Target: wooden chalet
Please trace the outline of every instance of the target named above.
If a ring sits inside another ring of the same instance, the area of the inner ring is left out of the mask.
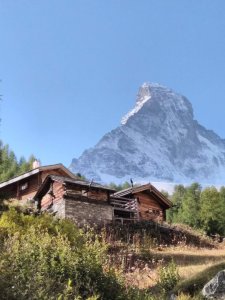
[[[42,211],[47,211],[63,218],[69,218],[81,225],[85,223],[106,224],[106,223],[117,222],[125,223],[130,222],[137,222],[143,220],[153,220],[159,222],[165,220],[165,210],[171,207],[171,202],[153,186],[149,184],[116,192],[112,189],[101,185],[95,182],[90,182],[62,176],[53,175],[49,175],[42,184],[34,197],[38,204],[39,209]]]
[[[71,219],[80,225],[87,223],[91,223],[100,224],[112,222],[113,213],[113,209],[110,203],[110,195],[116,191],[92,181],[91,182],[54,175],[49,175],[45,180],[35,195],[35,199],[38,204],[38,208],[42,211],[47,211],[56,215],[59,217]]]
[[[134,218],[138,221],[143,220],[152,220],[158,222],[164,221],[166,217],[166,209],[171,208],[172,204],[165,196],[152,185],[150,184],[143,185],[136,187],[131,187],[115,193],[112,196],[112,204],[118,203],[119,199],[130,199],[130,206],[134,212],[128,213],[125,209],[124,212],[120,211],[115,208],[114,210],[115,220],[120,220],[122,221],[130,218]]]
[[[34,164],[35,168],[25,173],[8,180],[0,183],[0,199],[15,199],[24,201],[32,199],[43,182],[48,175],[52,174],[70,177],[71,178],[76,178],[76,176],[65,167],[61,164],[50,165],[46,166],[38,166]]]

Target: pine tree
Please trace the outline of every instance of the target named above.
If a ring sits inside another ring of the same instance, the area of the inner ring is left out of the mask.
[[[8,145],[4,145],[2,141],[0,141],[0,182],[4,181],[21,174],[28,171],[32,169],[32,164],[35,159],[33,155],[30,157],[28,161],[26,161],[24,157],[21,157],[18,162],[16,157],[13,151],[11,150],[10,149]]]

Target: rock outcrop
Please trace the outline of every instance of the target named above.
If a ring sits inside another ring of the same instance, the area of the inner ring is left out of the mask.
[[[203,296],[207,299],[217,299],[224,300],[225,298],[225,270],[221,270],[223,271],[218,272],[216,276],[205,285],[202,291]]]

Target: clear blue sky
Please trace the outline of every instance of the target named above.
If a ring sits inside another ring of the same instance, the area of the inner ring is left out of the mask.
[[[200,123],[218,133],[221,137],[225,137],[225,0],[55,0],[0,0],[0,77],[2,81],[0,85],[0,95],[2,93],[0,138],[14,150],[18,157],[23,155],[27,158],[32,152],[45,164],[61,162],[68,166],[73,157],[77,157],[86,149],[95,145],[102,135],[118,126],[121,118],[134,104],[138,88],[144,81],[159,82],[185,95],[192,103],[196,117]]]

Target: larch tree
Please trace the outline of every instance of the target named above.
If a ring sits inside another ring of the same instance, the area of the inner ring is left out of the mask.
[[[199,228],[200,226],[200,213],[199,215],[200,209],[200,204],[201,186],[197,183],[193,183],[192,185],[186,188],[186,191],[184,196],[183,199],[181,207],[181,216],[180,216],[182,223],[184,223],[190,226],[195,228]]]
[[[224,227],[225,223],[224,216],[224,194],[221,198],[220,192],[214,187],[210,187],[201,192],[200,207],[200,215],[201,219],[202,227],[206,232],[208,235],[213,234],[224,234]]]

